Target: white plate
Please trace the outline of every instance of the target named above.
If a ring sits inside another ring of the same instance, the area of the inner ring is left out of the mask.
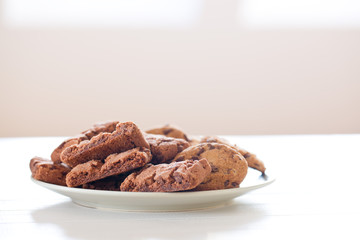
[[[31,179],[37,184],[48,189],[71,198],[74,203],[84,206],[94,208],[114,210],[133,211],[184,211],[201,209],[215,207],[225,205],[231,200],[248,192],[268,185],[274,181],[275,179],[268,176],[265,180],[257,171],[250,169],[245,179],[241,184],[239,188],[228,189],[224,190],[218,190],[191,192],[158,193],[148,192],[123,192],[85,189],[77,188],[71,188],[47,183]]]

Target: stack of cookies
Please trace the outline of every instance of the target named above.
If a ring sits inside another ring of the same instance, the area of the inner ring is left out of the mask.
[[[51,160],[35,157],[30,162],[30,168],[34,179],[45,182],[64,186],[100,190],[144,192],[159,192],[196,191],[226,189],[239,187],[247,173],[248,166],[257,169],[264,174],[265,170],[264,164],[253,154],[248,152],[217,137],[205,137],[199,140],[189,139],[185,133],[178,128],[168,125],[143,132],[132,122],[109,121],[97,124],[78,135],[64,141],[51,153]]]

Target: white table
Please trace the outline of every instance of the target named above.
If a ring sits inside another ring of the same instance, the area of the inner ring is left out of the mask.
[[[0,239],[163,239],[312,239],[360,239],[360,189],[359,185],[360,149],[360,135],[291,135],[289,136],[233,136],[228,139],[257,154],[266,164],[270,173],[278,179],[271,185],[235,199],[232,204],[225,207],[199,211],[158,213],[140,212],[113,212],[87,208],[73,204],[69,198],[56,194],[33,183],[30,179],[30,171],[28,165],[30,158],[36,155],[47,157],[63,138],[0,138],[0,152],[1,156],[0,179],[1,186],[0,201]]]

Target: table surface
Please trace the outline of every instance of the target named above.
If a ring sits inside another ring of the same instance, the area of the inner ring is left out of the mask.
[[[24,239],[29,236],[38,239],[239,239],[243,237],[247,239],[303,239],[307,237],[323,239],[327,238],[360,239],[359,227],[360,209],[360,193],[358,172],[360,165],[360,135],[296,135],[274,136],[227,136],[228,140],[257,154],[265,163],[276,179],[274,183],[266,187],[236,198],[232,203],[224,207],[205,210],[182,212],[114,212],[82,207],[74,204],[70,199],[34,184],[30,179],[29,160],[34,156],[48,157],[51,152],[64,138],[60,137],[26,138],[0,138],[1,167],[0,172],[1,193],[0,198],[0,239]]]

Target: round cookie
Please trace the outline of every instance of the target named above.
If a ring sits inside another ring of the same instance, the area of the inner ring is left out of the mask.
[[[200,142],[203,143],[217,143],[226,145],[232,148],[240,153],[246,160],[248,164],[248,166],[259,171],[263,174],[265,174],[266,167],[262,161],[258,159],[256,155],[247,151],[247,150],[240,148],[236,145],[234,145],[230,144],[227,140],[217,137],[213,136],[206,136],[208,137],[203,137]]]
[[[192,146],[186,149],[175,157],[173,161],[182,161],[187,159],[191,159],[195,160],[204,158],[208,160],[212,169],[210,175],[204,179],[202,183],[194,189],[194,191],[211,190],[234,188],[238,187],[245,177],[247,173],[248,166],[246,161],[244,157],[235,150],[223,144],[213,143],[203,143],[196,145]]]
[[[176,127],[168,124],[166,126],[151,129],[146,131],[146,133],[152,134],[163,135],[167,137],[170,137],[183,139],[187,141],[189,141],[188,137],[186,135],[183,131]]]

